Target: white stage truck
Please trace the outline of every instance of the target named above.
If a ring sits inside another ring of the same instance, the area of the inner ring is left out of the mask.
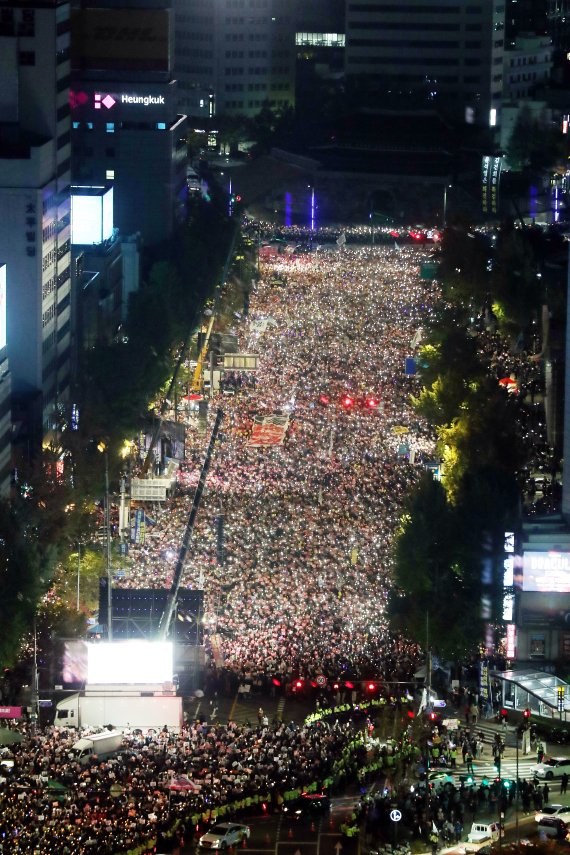
[[[159,731],[166,725],[170,731],[179,731],[183,724],[182,698],[170,693],[148,687],[126,685],[121,688],[115,684],[107,687],[102,685],[88,688],[81,692],[73,694],[57,703],[55,713],[54,725],[61,727],[72,727],[76,728],[112,726],[116,730],[140,730],[144,733],[150,730]]]

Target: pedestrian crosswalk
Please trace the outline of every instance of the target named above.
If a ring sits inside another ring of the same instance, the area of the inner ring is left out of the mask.
[[[501,761],[500,772],[502,778],[514,780],[518,777],[522,779],[528,779],[533,777],[532,769],[536,764],[536,757],[520,757],[517,764],[516,758],[508,758],[503,757]],[[497,770],[495,765],[492,760],[483,757],[473,762],[473,768],[474,778],[478,781],[483,779],[494,780],[497,776]]]

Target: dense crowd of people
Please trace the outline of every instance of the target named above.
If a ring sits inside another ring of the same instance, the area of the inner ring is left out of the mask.
[[[216,448],[183,579],[183,586],[205,589],[207,628],[217,639],[222,661],[217,663],[244,677],[271,674],[281,677],[300,676],[409,678],[418,660],[416,647],[389,635],[384,612],[390,580],[391,543],[400,518],[402,502],[433,448],[427,428],[410,409],[409,397],[414,381],[405,375],[405,359],[415,351],[411,341],[429,311],[436,286],[419,276],[426,249],[385,247],[348,247],[281,260],[261,270],[262,277],[251,296],[251,311],[239,330],[241,352],[258,353],[259,363],[255,384],[241,383],[210,401],[210,419],[219,403],[224,409],[223,438]],[[137,587],[159,587],[170,584],[206,440],[190,422],[187,440],[187,457],[180,467],[181,494],[163,512],[144,545],[131,549],[132,570],[119,584]],[[249,444],[254,419],[277,414],[288,417],[283,444],[260,448]],[[225,523],[224,561],[221,565],[215,518],[221,514]],[[286,287],[268,284],[276,274]]]
[[[322,723],[317,727],[299,727],[282,723],[241,726],[231,721],[226,725],[189,724],[179,733],[125,734],[123,747],[117,754],[102,760],[94,756],[84,766],[75,759],[70,749],[78,736],[72,731],[49,728],[39,733],[27,732],[24,741],[0,750],[0,852],[15,855],[83,855],[88,852],[107,855],[133,850],[174,827],[177,839],[192,834],[194,824],[223,816],[228,806],[251,808],[260,793],[268,800],[267,809],[278,807],[287,791],[323,781],[330,775],[353,731],[349,724],[334,728]],[[185,781],[193,782],[185,791]]]

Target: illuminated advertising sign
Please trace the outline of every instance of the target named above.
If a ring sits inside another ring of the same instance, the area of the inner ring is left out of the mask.
[[[0,267],[0,350],[6,347],[7,341],[6,303],[6,265],[2,264]]]
[[[109,110],[113,108],[118,101],[123,104],[148,106],[165,105],[166,103],[164,95],[136,94],[115,94],[96,92],[94,95],[94,101],[93,105],[95,109],[100,109],[104,107]]]
[[[523,557],[523,582],[522,587],[523,591],[529,591],[549,593],[570,593],[570,553],[564,552],[549,551],[547,552],[526,552]]]
[[[89,193],[89,188],[85,188],[86,192],[73,192],[71,196],[71,238],[72,244],[85,245],[98,244],[110,238],[113,232],[113,187],[104,192]]]
[[[482,161],[481,181],[482,199],[482,211],[485,213],[497,213],[499,205],[499,191],[502,161],[502,157],[498,156],[483,156]]]
[[[506,588],[512,587],[514,584],[514,557],[515,556],[511,555],[504,560],[503,564],[504,568],[503,581],[503,586]]]
[[[514,594],[506,593],[503,598],[503,613],[502,617],[505,622],[509,622],[513,620],[514,608]]]
[[[171,682],[173,674],[173,647],[171,642],[130,640],[122,642],[101,642],[88,645],[88,684],[142,684]]]
[[[508,624],[507,628],[506,645],[506,659],[516,659],[516,624]]]

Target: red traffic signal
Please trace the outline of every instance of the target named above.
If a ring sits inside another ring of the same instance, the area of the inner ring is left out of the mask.
[[[531,715],[531,711],[530,708],[525,708],[523,711],[523,716],[525,719],[529,719]]]
[[[408,710],[407,713],[408,718],[413,719],[415,718],[415,712],[412,710]]]
[[[235,201],[239,203],[242,199],[241,195],[236,195],[235,197]]]
[[[294,685],[295,689],[302,689],[304,684],[303,680],[299,679],[297,680],[296,680]]]
[[[371,409],[377,408],[378,404],[378,400],[372,396],[370,396],[366,398],[366,406]]]
[[[342,400],[342,404],[346,409],[350,409],[354,404],[354,399],[349,395],[345,395]]]

